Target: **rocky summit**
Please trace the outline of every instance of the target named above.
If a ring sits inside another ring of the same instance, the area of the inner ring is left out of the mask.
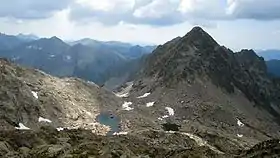
[[[62,78],[54,77],[38,70],[19,66],[5,59],[0,59],[0,156],[10,158],[33,158],[58,157],[62,158],[91,157],[111,158],[118,157],[126,158],[141,157],[161,158],[214,157],[220,158],[227,157],[280,157],[280,151],[280,106],[280,84],[279,79],[270,77],[263,58],[258,57],[253,50],[244,50],[235,53],[225,47],[220,45],[207,33],[201,27],[195,27],[183,37],[178,37],[156,48],[153,53],[137,61],[138,73],[130,75],[131,82],[124,84],[116,92],[111,92],[91,82],[87,82],[76,78]]]

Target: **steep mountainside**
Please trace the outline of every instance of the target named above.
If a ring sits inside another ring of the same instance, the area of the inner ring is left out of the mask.
[[[209,133],[233,139],[238,139],[250,144],[265,140],[272,138],[279,137],[280,120],[279,99],[280,93],[279,81],[270,79],[263,58],[259,58],[252,50],[242,50],[241,52],[235,53],[225,47],[219,45],[212,37],[199,27],[194,27],[186,36],[177,38],[158,47],[147,59],[144,63],[144,67],[135,81],[129,94],[127,93],[119,93],[121,97],[129,97],[126,99],[132,103],[132,107],[146,119],[141,120],[146,123],[145,126],[152,126],[154,129],[159,124],[165,122],[171,122],[181,126],[180,131],[195,133]],[[132,120],[140,118],[135,118],[130,121],[134,124],[138,124]]]
[[[280,95],[274,93],[274,86],[268,75],[266,65],[263,59],[257,56],[253,50],[242,50],[241,52],[233,53],[228,49],[219,45],[205,32],[201,28],[196,27],[183,38],[176,40],[159,47],[148,59],[146,67],[143,73],[145,77],[153,77],[157,79],[156,84],[167,86],[172,86],[181,81],[187,81],[191,83],[198,79],[205,81],[210,81],[219,87],[224,89],[229,93],[234,93],[235,89],[239,89],[246,95],[248,99],[254,101],[256,104],[261,105],[266,108],[270,108],[270,103],[279,103],[280,101],[278,97]]]

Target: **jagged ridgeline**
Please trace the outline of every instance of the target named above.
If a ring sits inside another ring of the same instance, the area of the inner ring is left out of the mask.
[[[255,106],[260,106],[268,111],[276,117],[278,117],[280,113],[280,102],[279,81],[271,78],[267,71],[267,67],[263,58],[257,56],[253,50],[244,50],[235,53],[223,46],[221,46],[207,33],[201,27],[195,27],[183,37],[178,37],[163,45],[161,45],[149,56],[145,62],[144,67],[140,73],[138,81],[134,87],[143,88],[143,83],[147,77],[153,80],[152,84],[147,84],[153,89],[158,86],[167,87],[176,87],[179,83],[186,82],[190,84],[200,82],[210,82],[230,94],[240,91],[244,94],[249,101],[254,102]]]

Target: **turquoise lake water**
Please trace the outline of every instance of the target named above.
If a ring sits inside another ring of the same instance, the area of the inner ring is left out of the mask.
[[[102,124],[110,127],[111,129],[112,130],[108,132],[107,135],[111,135],[115,132],[119,132],[120,130],[119,126],[120,122],[120,120],[117,116],[113,115],[112,115],[109,113],[102,113],[98,115],[96,119],[97,119],[98,122]]]

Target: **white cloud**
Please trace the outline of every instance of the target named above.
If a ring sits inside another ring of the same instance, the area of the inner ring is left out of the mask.
[[[82,6],[83,7],[88,8],[94,11],[99,10],[99,11],[114,12],[125,12],[130,10],[133,9],[135,3],[134,0],[113,0],[115,1],[109,0],[96,1],[90,0],[76,0],[76,4],[78,4]]]
[[[71,5],[70,10],[70,19],[74,21],[82,22],[86,22],[87,23],[91,21],[98,22],[109,25],[116,25],[121,21],[124,19],[128,19],[129,16],[131,16],[131,13],[135,4],[134,0],[116,0],[112,1],[110,0],[94,1],[90,0],[76,0],[76,2]]]
[[[68,5],[73,1],[71,0],[58,0],[60,1],[54,0],[11,0],[7,1],[1,1],[0,10],[0,17],[7,17],[19,19],[36,19],[47,18],[51,16],[56,12],[64,9],[68,7]]]
[[[254,19],[261,20],[266,20],[279,19],[280,17],[280,1],[278,0],[228,0],[227,3],[228,3],[227,14],[231,15],[231,17],[236,18]]]
[[[151,3],[142,6],[136,9],[133,13],[133,15],[137,18],[161,18],[170,14],[172,14],[176,13],[178,2],[176,2],[169,0],[153,0],[155,1],[151,1]]]
[[[104,0],[100,1],[92,0],[62,0],[58,1],[54,0],[43,1],[33,0],[10,0],[0,4],[0,17],[16,18],[20,24],[22,19],[37,19],[48,18],[63,10],[69,10],[69,16],[71,20],[78,23],[85,22],[99,22],[108,25],[117,25],[121,23],[139,24],[143,24],[157,26],[167,26],[185,22],[198,23],[205,21],[228,20],[241,18],[246,19],[269,20],[280,18],[280,0],[199,0],[113,0]]]
[[[184,14],[190,18],[193,17],[205,19],[206,18],[224,18],[226,9],[224,3],[223,4],[221,0],[181,0],[181,2],[178,8],[179,11]]]

